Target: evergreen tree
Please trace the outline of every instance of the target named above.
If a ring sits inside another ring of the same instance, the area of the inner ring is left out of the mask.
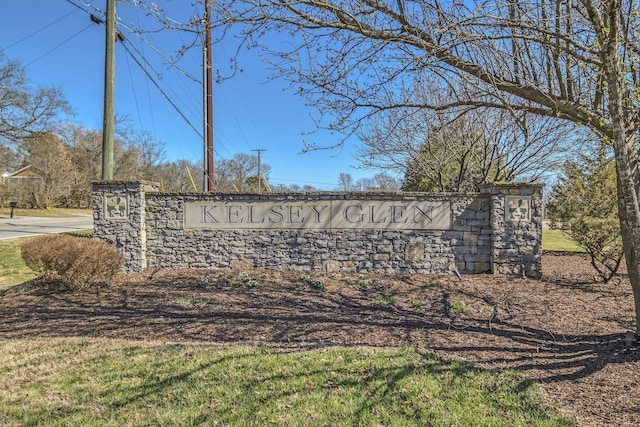
[[[623,256],[622,240],[618,216],[615,167],[614,161],[603,144],[592,157],[586,154],[581,155],[577,161],[566,161],[564,168],[564,175],[553,188],[550,201],[547,206],[550,219],[561,225],[572,239],[590,255],[592,264],[604,282],[608,282],[617,272]]]

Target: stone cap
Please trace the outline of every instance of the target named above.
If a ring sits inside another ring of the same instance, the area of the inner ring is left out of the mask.
[[[490,184],[485,184],[481,186],[481,189],[496,187],[501,188],[519,188],[534,187],[538,187],[542,188],[547,184],[540,182],[536,181],[536,182],[523,183],[519,182],[498,182]]]
[[[360,200],[364,201],[371,200],[403,200],[407,201],[416,200],[440,200],[474,198],[478,197],[487,198],[488,194],[472,193],[432,193],[378,192],[336,192],[326,191],[324,192],[282,192],[260,193],[250,193],[202,192],[198,193],[192,192],[181,192],[177,193],[167,192],[157,192],[149,193],[149,197],[160,198],[177,197],[181,199],[220,200],[255,200],[253,201],[266,200],[270,201],[303,200],[311,199],[318,200]]]
[[[141,185],[160,186],[160,183],[152,181],[144,180],[109,180],[107,181],[102,180],[98,181],[92,181],[92,185]]]

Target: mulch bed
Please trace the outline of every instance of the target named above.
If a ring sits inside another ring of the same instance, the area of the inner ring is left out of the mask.
[[[39,337],[102,337],[170,342],[241,343],[304,349],[330,345],[413,346],[490,369],[514,369],[540,384],[545,393],[561,410],[574,416],[583,426],[640,425],[640,353],[636,343],[625,339],[625,333],[634,329],[633,299],[627,277],[622,273],[609,284],[598,283],[587,259],[579,255],[550,254],[543,257],[543,280],[535,280],[499,275],[449,276],[358,274],[323,274],[315,272],[164,270],[124,276],[116,284],[93,291],[69,292],[35,280],[0,292],[0,338]]]

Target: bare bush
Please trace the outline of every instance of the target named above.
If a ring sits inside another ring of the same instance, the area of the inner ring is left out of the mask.
[[[35,237],[26,241],[21,248],[22,257],[27,265],[37,273],[46,278],[59,280],[67,287],[71,289],[85,289],[97,287],[102,284],[109,283],[113,278],[123,267],[123,258],[121,253],[112,245],[92,239],[64,234],[55,234]]]

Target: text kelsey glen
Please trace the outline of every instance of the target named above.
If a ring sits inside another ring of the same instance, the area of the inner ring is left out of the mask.
[[[186,229],[364,229],[413,230],[447,230],[451,228],[451,207],[449,201],[431,201],[427,202],[413,201],[398,202],[386,201],[345,201],[335,200],[307,202],[303,201],[279,202],[258,200],[256,201],[218,201],[185,203],[184,223]]]

